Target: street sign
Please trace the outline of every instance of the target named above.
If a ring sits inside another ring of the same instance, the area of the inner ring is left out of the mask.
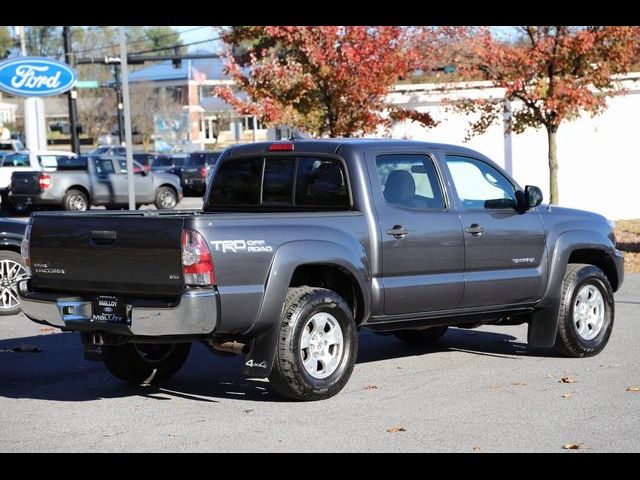
[[[66,92],[73,87],[77,80],[77,73],[68,64],[42,57],[17,57],[0,62],[0,90],[15,95],[29,97],[38,97],[54,95]]]
[[[80,89],[81,88],[92,89],[99,88],[100,86],[100,82],[91,80],[86,80],[88,81],[77,81],[75,87]]]

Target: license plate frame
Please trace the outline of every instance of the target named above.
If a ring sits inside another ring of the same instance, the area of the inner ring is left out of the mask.
[[[123,297],[106,295],[100,295],[92,298],[92,321],[96,322],[122,324],[128,324],[126,313],[126,304]]]

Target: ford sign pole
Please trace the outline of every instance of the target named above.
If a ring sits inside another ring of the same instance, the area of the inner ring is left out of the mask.
[[[129,210],[136,210],[135,199],[133,169],[132,139],[131,126],[130,103],[128,76],[128,69],[125,32],[124,26],[119,26],[121,68],[124,114],[125,123],[124,127],[125,133],[127,167],[128,187]]]

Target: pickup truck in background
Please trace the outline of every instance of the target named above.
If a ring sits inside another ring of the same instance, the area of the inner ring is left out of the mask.
[[[2,201],[2,210],[6,211],[9,210],[15,212],[14,205],[8,202],[7,195],[13,173],[23,171],[42,171],[55,170],[58,162],[65,162],[78,156],[74,153],[64,151],[48,150],[42,151],[23,151],[10,153],[2,157],[0,161],[0,197]]]
[[[128,205],[128,180],[125,157],[74,157],[59,162],[55,171],[21,171],[13,173],[7,201],[17,206],[57,205],[68,211],[85,211],[93,205],[103,205],[110,209],[118,209]],[[134,185],[136,205],[153,204],[159,209],[173,209],[182,198],[182,190],[177,176],[160,172],[149,172],[134,161]]]
[[[24,313],[33,321],[80,332],[86,358],[101,360],[115,377],[133,383],[158,382],[176,374],[186,359],[192,342],[201,342],[213,350],[245,354],[245,373],[252,377],[268,377],[275,392],[296,400],[325,399],[339,392],[349,379],[356,360],[359,328],[368,328],[414,344],[430,344],[442,336],[449,326],[473,328],[483,324],[508,325],[528,323],[528,345],[575,358],[599,353],[607,343],[614,323],[614,293],[623,283],[623,258],[616,246],[612,225],[602,215],[541,204],[542,192],[535,186],[520,187],[507,173],[479,152],[453,145],[382,139],[330,139],[251,144],[227,148],[215,166],[202,211],[136,212],[33,213],[21,249],[30,278],[19,283],[18,293]]]

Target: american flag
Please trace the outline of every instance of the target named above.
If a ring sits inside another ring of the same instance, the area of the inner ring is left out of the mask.
[[[191,75],[190,75],[193,80],[197,82],[203,82],[207,80],[206,74],[196,69],[192,66],[191,67]]]

